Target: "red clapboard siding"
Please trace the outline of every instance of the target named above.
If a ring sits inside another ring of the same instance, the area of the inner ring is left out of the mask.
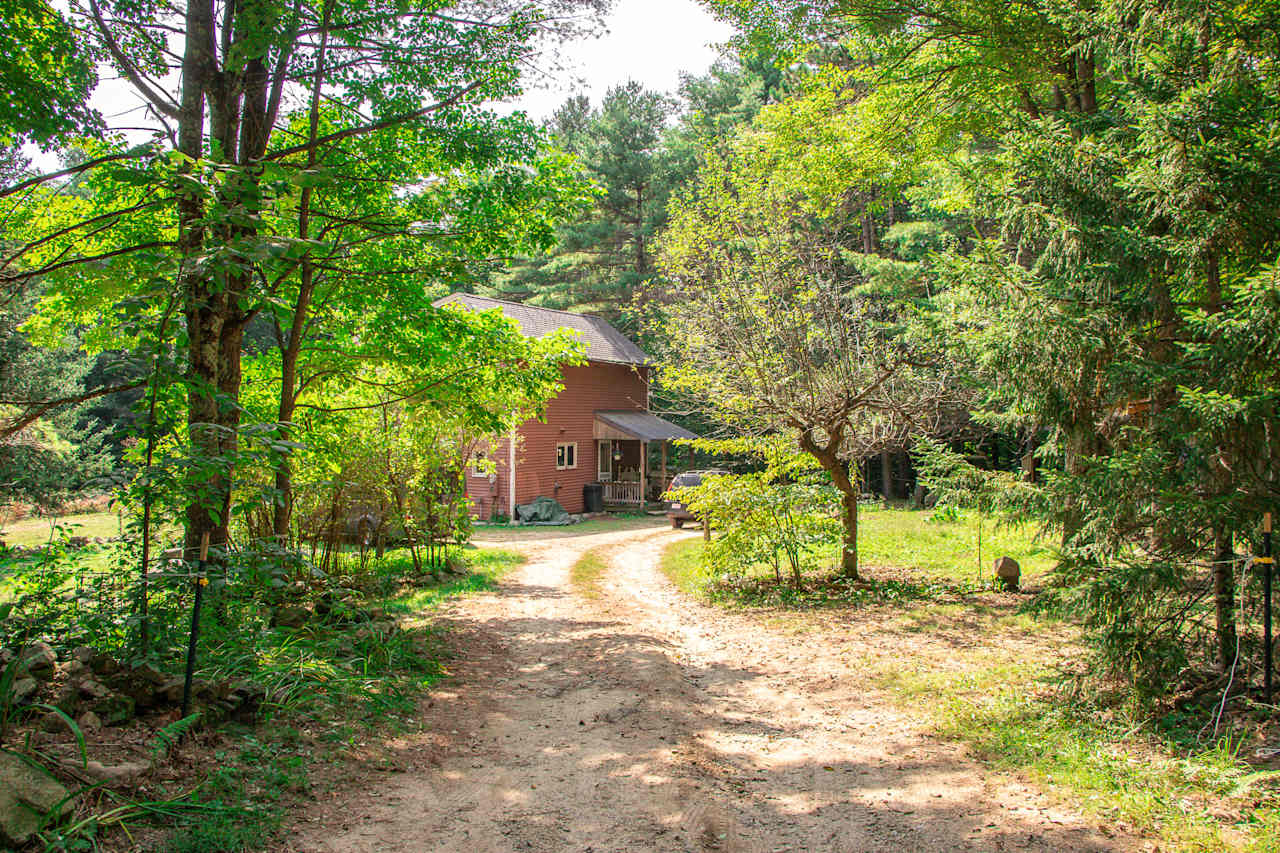
[[[648,398],[647,367],[590,362],[585,366],[569,367],[563,370],[563,390],[547,404],[543,420],[528,420],[518,428],[516,487],[516,503],[526,503],[539,496],[553,497],[571,513],[584,512],[583,487],[597,477],[596,442],[594,438],[594,412],[598,410],[647,410]],[[508,442],[505,438],[492,447],[491,454],[497,462],[497,480],[491,485],[488,478],[467,475],[467,491],[477,515],[484,519],[508,512],[509,481],[507,472]],[[556,444],[577,442],[577,468],[565,470],[556,470]]]

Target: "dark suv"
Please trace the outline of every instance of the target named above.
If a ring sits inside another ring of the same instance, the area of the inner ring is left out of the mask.
[[[727,474],[727,471],[718,469],[687,471],[676,475],[669,486],[670,490],[701,485],[704,477]],[[669,499],[665,500],[666,515],[670,521],[673,529],[680,529],[686,520],[696,520],[694,516],[683,502]]]

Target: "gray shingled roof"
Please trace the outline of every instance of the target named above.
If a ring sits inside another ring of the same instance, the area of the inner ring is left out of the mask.
[[[605,320],[594,316],[550,309],[463,293],[456,293],[436,301],[437,306],[450,303],[459,304],[470,310],[501,309],[506,316],[516,322],[526,336],[539,338],[561,328],[578,330],[587,346],[586,358],[594,361],[625,364],[649,364],[648,355]]]
[[[595,418],[637,439],[644,441],[661,441],[681,439],[697,439],[697,435],[684,428],[669,422],[649,412],[632,410],[619,410],[599,411],[594,412]]]

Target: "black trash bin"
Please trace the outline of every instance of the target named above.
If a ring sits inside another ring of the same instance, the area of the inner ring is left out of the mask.
[[[599,482],[592,482],[584,485],[584,502],[585,512],[590,513],[598,513],[603,512],[604,507],[603,496],[603,484]]]

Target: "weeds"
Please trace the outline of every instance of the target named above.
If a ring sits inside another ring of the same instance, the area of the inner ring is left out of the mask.
[[[584,553],[576,563],[570,568],[570,579],[573,586],[584,596],[591,599],[597,599],[601,593],[600,584],[604,573],[607,568],[607,563],[598,549],[593,549]]]
[[[419,694],[444,674],[444,648],[432,626],[417,617],[451,598],[486,589],[523,559],[516,554],[466,549],[467,573],[438,582],[411,573],[407,556],[396,552],[362,564],[349,559],[347,576],[325,579],[327,589],[342,584],[353,607],[314,617],[301,628],[273,627],[261,599],[237,595],[235,586],[224,586],[213,594],[202,639],[200,680],[250,682],[266,696],[257,709],[258,728],[223,727],[220,751],[193,760],[213,768],[197,786],[152,800],[129,800],[105,789],[77,791],[80,816],[67,824],[47,828],[41,836],[48,850],[97,850],[105,837],[129,834],[128,825],[154,823],[178,824],[167,839],[147,847],[169,851],[234,851],[255,849],[266,843],[279,826],[286,802],[308,791],[307,768],[312,761],[334,759],[364,731],[398,729],[409,719]],[[75,554],[47,553],[41,559],[55,561],[56,570],[34,577],[19,575],[9,579],[30,601],[32,583],[52,588],[51,605],[37,621],[45,627],[74,616],[73,596],[64,595],[75,575],[75,560],[97,556],[98,550],[88,549]],[[153,763],[173,751],[197,723],[194,715],[164,726],[146,745]],[[18,713],[8,695],[15,679],[17,658],[0,676],[0,720]],[[157,625],[172,611],[174,624],[182,624],[183,599],[168,600],[156,593],[152,615]],[[296,726],[313,724],[324,719],[327,725],[303,741]],[[84,739],[74,722],[66,718],[85,762]],[[62,643],[77,642],[82,635],[74,630]],[[157,654],[174,644],[157,641]],[[41,762],[53,767],[57,760],[46,755]]]

